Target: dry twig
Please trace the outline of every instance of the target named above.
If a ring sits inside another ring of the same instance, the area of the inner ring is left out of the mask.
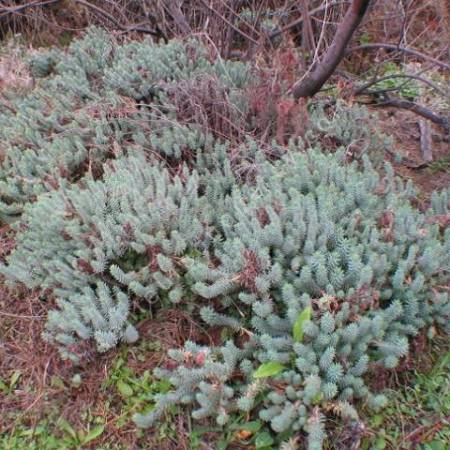
[[[446,70],[450,70],[450,64],[446,63],[414,49],[406,47],[393,44],[383,43],[374,43],[370,44],[365,44],[357,46],[351,48],[346,51],[347,54],[360,50],[385,49],[394,51],[401,52],[412,55],[424,60],[431,62],[436,65]]]
[[[449,94],[434,83],[427,79],[423,77],[417,75],[403,74],[393,74],[378,78],[377,78],[363,85],[356,89],[354,93],[355,95],[370,94],[379,94],[388,90],[378,91],[367,91],[368,88],[386,80],[400,78],[414,79],[428,85],[433,89],[445,97],[449,98]],[[403,85],[393,89],[394,90],[399,90]]]
[[[420,145],[422,157],[425,163],[430,163],[433,159],[431,147],[431,131],[429,122],[422,119],[418,121],[421,135],[420,140]]]
[[[450,135],[450,117],[445,115],[440,115],[423,106],[411,101],[402,99],[388,97],[387,93],[383,95],[383,100],[375,100],[373,103],[374,106],[389,106],[408,110],[422,117],[423,117],[440,126],[443,127],[446,133]]]

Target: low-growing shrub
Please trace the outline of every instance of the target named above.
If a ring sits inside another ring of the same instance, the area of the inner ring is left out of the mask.
[[[36,87],[11,101],[13,108],[0,110],[0,132],[6,152],[0,167],[0,211],[6,219],[15,214],[16,246],[0,269],[10,282],[20,282],[54,297],[56,306],[49,311],[45,338],[59,346],[62,356],[76,361],[84,356],[86,342],[94,341],[99,351],[106,351],[121,341],[131,343],[138,339],[133,313],[171,307],[186,309],[208,331],[214,331],[214,346],[192,341],[170,352],[166,364],[155,372],[172,383],[173,390],[161,396],[154,411],[134,417],[139,426],[151,426],[172,403],[191,404],[193,419],[213,418],[223,427],[239,412],[268,423],[280,442],[303,429],[308,433],[309,450],[321,449],[325,434],[324,416],[333,412],[347,420],[358,420],[357,407],[361,399],[377,409],[385,404],[384,396],[371,392],[366,379],[382,368],[394,368],[409,351],[408,341],[433,324],[449,330],[450,304],[445,286],[449,282],[450,230],[440,218],[448,215],[449,191],[433,194],[431,207],[425,214],[413,206],[414,189],[395,178],[389,165],[379,174],[372,166],[374,141],[350,164],[348,147],[371,137],[348,117],[367,119],[365,111],[344,108],[347,119],[328,122],[322,110],[312,111],[310,128],[301,146],[284,147],[259,143],[247,136],[245,119],[251,112],[244,94],[252,79],[247,65],[211,59],[206,47],[191,41],[155,45],[148,41],[117,46],[107,34],[94,29],[85,39],[73,42],[67,52],[51,50],[32,59],[31,69],[38,78]],[[343,147],[330,153],[320,148],[320,134],[325,134]],[[330,123],[340,124],[329,133]]]
[[[36,78],[36,87],[20,95],[15,91],[4,92],[10,106],[0,105],[0,138],[2,142],[2,156],[0,160],[0,217],[4,220],[21,213],[25,204],[34,201],[40,194],[75,183],[86,174],[101,177],[102,165],[106,160],[119,157],[129,152],[144,151],[155,159],[168,158],[176,162],[189,157],[213,144],[212,126],[197,123],[195,115],[202,111],[202,104],[197,101],[195,111],[179,103],[179,97],[187,91],[204,85],[206,78],[212,92],[222,96],[221,105],[227,112],[222,119],[230,126],[234,121],[242,125],[247,111],[242,89],[251,83],[252,77],[247,66],[239,62],[213,61],[205,46],[194,40],[184,42],[175,40],[165,45],[158,45],[150,41],[117,45],[109,34],[94,27],[83,39],[72,42],[67,52],[52,50],[34,55],[29,62],[30,69]],[[209,113],[207,105],[203,105],[204,115]]]
[[[95,337],[99,350],[106,350],[114,346],[119,339],[129,340],[130,334],[135,334],[127,321],[132,296],[151,302],[158,294],[166,300],[166,305],[180,302],[186,294],[183,281],[184,267],[180,261],[185,255],[206,250],[211,239],[207,205],[198,195],[198,176],[185,170],[179,177],[170,177],[168,171],[160,166],[147,163],[142,156],[121,159],[106,168],[103,180],[86,180],[78,186],[51,192],[26,208],[20,227],[24,230],[17,235],[17,248],[9,260],[9,266],[2,270],[8,278],[20,281],[32,288],[51,289],[56,296],[59,310],[49,313],[46,337],[61,345],[65,355],[75,357],[76,351],[68,352],[80,340]],[[116,291],[111,297],[109,289]]]
[[[303,429],[309,432],[309,449],[320,448],[325,435],[320,410],[337,410],[342,417],[355,420],[358,414],[351,404],[357,399],[365,399],[376,409],[384,404],[383,396],[371,393],[363,377],[381,367],[394,368],[408,352],[408,339],[435,322],[448,328],[450,313],[448,294],[441,288],[448,282],[450,257],[450,229],[442,232],[439,227],[412,207],[408,199],[411,191],[393,178],[388,167],[384,180],[371,168],[367,158],[363,170],[354,165],[346,165],[343,151],[331,156],[312,150],[306,155],[291,155],[274,165],[265,165],[255,187],[234,191],[219,226],[223,238],[208,261],[192,261],[188,273],[197,281],[191,289],[210,303],[200,309],[201,318],[211,327],[222,327],[235,336],[216,348],[187,343],[185,349],[172,351],[175,369],[156,371],[159,376],[168,377],[176,389],[162,399],[158,407],[148,415],[135,417],[138,424],[148,427],[171,402],[194,403],[193,418],[215,417],[219,424],[225,424],[231,412],[259,410],[259,419],[269,422],[276,433]],[[442,210],[449,202],[445,192],[433,202]]]
[[[387,136],[380,131],[380,122],[374,112],[369,113],[365,106],[355,104],[349,105],[338,98],[333,108],[327,107],[325,103],[317,102],[311,106],[309,115],[310,121],[310,127],[304,136],[310,147],[319,144],[346,148],[346,152],[349,159],[359,159],[364,155],[368,155],[373,163],[377,166],[382,165],[386,155],[386,151],[392,147],[393,141],[391,137]]]

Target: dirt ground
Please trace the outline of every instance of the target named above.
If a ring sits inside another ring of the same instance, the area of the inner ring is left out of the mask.
[[[434,191],[450,187],[450,135],[446,139],[441,128],[431,124],[431,149],[434,160],[426,167],[421,166],[424,162],[421,154],[419,120],[418,116],[406,111],[390,108],[376,109],[380,118],[383,133],[394,138],[393,153],[403,156],[405,163],[399,163],[390,157],[397,174],[404,179],[411,179],[415,185],[419,188],[425,199]],[[419,166],[414,168],[408,166]]]
[[[20,374],[20,381],[15,388],[14,395],[8,395],[0,389],[0,430],[12,430],[17,422],[17,417],[13,420],[14,412],[22,411],[20,422],[34,428],[55,405],[60,409],[60,416],[79,418],[81,424],[84,410],[89,409],[100,415],[105,415],[107,422],[105,437],[122,443],[126,449],[152,445],[149,434],[140,439],[132,425],[119,429],[114,426],[120,415],[120,397],[117,405],[103,410],[105,404],[116,394],[104,387],[121,349],[98,356],[88,349],[91,354],[86,363],[76,369],[84,377],[80,388],[71,387],[66,381],[71,379],[74,368],[72,364],[61,361],[55,349],[43,341],[41,336],[49,303],[40,301],[39,292],[32,292],[22,288],[8,288],[0,279],[0,380],[11,380],[15,373]],[[398,175],[405,179],[411,179],[421,192],[421,199],[425,205],[431,191],[450,187],[450,142],[444,139],[441,129],[432,126],[432,143],[433,163],[428,167],[412,168],[407,166],[421,166],[423,162],[420,149],[420,134],[417,116],[408,112],[388,109],[377,110],[384,133],[392,137],[395,142],[391,153],[403,156],[408,165],[396,162],[394,157],[389,157]],[[132,352],[127,357],[127,365],[133,367],[137,376],[161,363],[161,356],[167,349],[181,344],[185,337],[195,332],[195,325],[181,313],[174,314],[169,311],[164,318],[141,324],[140,331],[150,340],[162,341],[164,349],[147,352],[145,362]],[[0,262],[14,248],[14,236],[6,225],[0,227]],[[160,449],[186,448],[188,432],[185,423],[180,422],[178,432],[181,440],[177,443],[170,440],[163,444],[157,444]],[[55,384],[55,379],[65,380],[65,385]]]

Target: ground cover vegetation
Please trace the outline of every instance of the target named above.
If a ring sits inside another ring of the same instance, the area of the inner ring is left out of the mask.
[[[434,123],[446,143],[449,122],[435,97],[426,100],[420,76],[407,75],[412,84],[398,83],[392,62],[346,98],[348,86],[331,86],[331,94],[306,101],[321,88],[317,67],[297,83],[302,54],[280,37],[280,19],[265,10],[260,26],[248,31],[256,10],[243,8],[235,24],[238,45],[258,32],[271,35],[276,71],[268,60],[234,57],[232,48],[222,48],[205,33],[192,33],[190,17],[185,20],[191,31],[170,40],[164,22],[145,39],[121,39],[101,27],[91,27],[67,45],[19,54],[26,83],[5,83],[0,104],[0,218],[2,225],[0,264],[4,375],[0,373],[0,399],[6,405],[0,442],[4,448],[255,448],[259,449],[402,448],[427,442],[423,448],[442,448],[448,437],[448,365],[450,234],[450,189],[444,183],[425,195],[387,160],[406,169],[445,174],[445,155],[427,160],[431,128],[421,122],[421,150],[424,161],[417,164],[397,148],[394,138],[381,130],[382,117],[353,102],[357,95],[378,96],[368,88],[399,92],[399,99],[383,97],[385,104],[411,110]],[[414,402],[422,420],[416,431],[404,432],[391,413],[410,424]],[[83,404],[79,418],[70,421],[58,395],[64,391],[70,406]],[[411,375],[417,350],[426,348],[422,371]],[[392,380],[396,375],[411,384],[398,405],[401,392]],[[26,415],[38,403],[46,413],[32,420]],[[30,351],[39,361],[26,379]],[[14,352],[16,343],[25,340],[28,350]],[[427,101],[418,110],[416,99]],[[353,20],[348,13],[341,23]]]

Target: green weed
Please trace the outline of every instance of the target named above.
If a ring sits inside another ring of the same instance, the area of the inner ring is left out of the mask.
[[[431,370],[427,374],[414,372],[412,378],[407,380],[404,386],[387,391],[389,402],[387,408],[380,413],[373,416],[369,422],[369,431],[373,437],[364,439],[361,450],[381,450],[385,449],[394,450],[450,450],[450,350],[443,356],[439,358]]]
[[[427,169],[429,173],[434,174],[439,172],[446,171],[450,169],[450,154],[449,156],[445,156],[436,160],[429,164],[428,169]]]

